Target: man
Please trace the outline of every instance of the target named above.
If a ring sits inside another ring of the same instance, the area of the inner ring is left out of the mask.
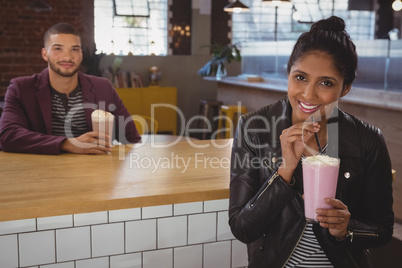
[[[111,148],[108,135],[102,132],[92,130],[91,113],[96,109],[106,110],[115,116],[115,136],[121,143],[134,143],[139,142],[141,138],[130,115],[108,79],[83,74],[79,69],[83,58],[80,33],[72,26],[65,23],[59,23],[48,29],[44,37],[44,47],[41,52],[43,59],[48,63],[48,67],[41,72],[30,77],[23,77],[12,79],[6,93],[4,110],[0,120],[0,146],[2,150],[11,152],[47,154],[58,154],[64,152],[87,154],[102,154],[110,152]]]

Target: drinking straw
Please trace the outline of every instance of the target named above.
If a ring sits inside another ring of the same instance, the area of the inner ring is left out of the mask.
[[[322,154],[322,150],[319,140],[317,132],[314,133],[317,144],[319,149],[319,153]],[[313,116],[311,116],[312,123],[313,122],[315,122]]]

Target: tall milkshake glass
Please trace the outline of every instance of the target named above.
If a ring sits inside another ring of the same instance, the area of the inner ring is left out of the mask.
[[[303,158],[302,162],[303,174],[304,195],[305,211],[305,217],[308,222],[317,222],[316,217],[316,209],[320,208],[329,209],[333,207],[325,203],[324,198],[335,198],[339,169],[340,159],[331,157],[324,155],[318,155],[316,156],[311,156]]]
[[[93,131],[97,131],[102,132],[109,135],[109,139],[108,141],[111,147],[112,143],[112,139],[114,126],[114,115],[108,112],[101,110],[94,110],[91,115]]]

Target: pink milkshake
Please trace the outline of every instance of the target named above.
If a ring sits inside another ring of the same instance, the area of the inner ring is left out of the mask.
[[[331,157],[324,155],[305,157],[302,161],[303,173],[304,194],[305,210],[305,217],[308,222],[317,222],[315,209],[320,208],[328,209],[333,207],[324,202],[324,198],[335,198],[339,168],[340,159]]]

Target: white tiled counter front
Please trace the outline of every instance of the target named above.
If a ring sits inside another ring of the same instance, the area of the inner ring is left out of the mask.
[[[0,268],[24,267],[31,268],[184,268],[230,268],[247,266],[247,257],[246,246],[234,238],[230,231],[228,223],[228,199],[216,200],[109,211],[12,221],[0,222]]]

